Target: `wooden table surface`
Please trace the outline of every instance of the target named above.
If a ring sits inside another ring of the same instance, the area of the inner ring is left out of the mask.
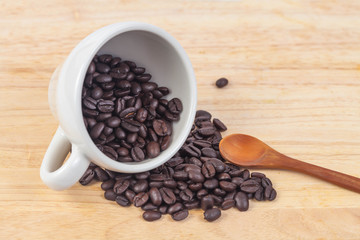
[[[168,214],[155,223],[142,221],[141,210],[134,207],[123,208],[105,199],[98,183],[87,187],[77,184],[68,190],[59,192],[48,189],[40,180],[39,169],[44,154],[58,124],[49,111],[47,98],[48,82],[53,71],[80,40],[93,31],[108,24],[131,20],[148,22],[163,28],[173,35],[183,46],[191,59],[197,77],[198,95],[198,108],[207,110],[227,124],[229,130],[225,134],[240,132],[256,136],[281,152],[304,161],[360,177],[360,1],[244,1],[129,1],[39,1],[2,1],[0,3],[0,233],[0,239],[360,239],[360,195],[306,175],[280,170],[261,170],[271,178],[278,192],[278,198],[272,202],[251,202],[249,212],[240,212],[235,209],[224,211],[220,219],[212,223],[204,222],[201,210],[192,210],[186,221],[174,222]],[[227,77],[231,82],[223,90],[213,86],[218,77]]]

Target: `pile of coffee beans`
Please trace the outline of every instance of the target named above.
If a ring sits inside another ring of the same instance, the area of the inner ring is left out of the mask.
[[[222,137],[220,132],[228,129],[220,120],[215,118],[211,121],[212,116],[208,111],[199,110],[196,114],[195,122],[189,135],[182,147],[168,162],[153,170],[136,174],[117,173],[103,169],[95,165],[91,165],[79,182],[84,185],[88,184],[94,179],[102,181],[101,188],[105,191],[104,195],[106,199],[114,201],[121,206],[128,206],[132,204],[136,207],[140,207],[144,210],[143,217],[146,221],[153,221],[159,219],[165,214],[170,214],[175,221],[184,220],[188,215],[190,209],[199,208],[204,209],[204,219],[211,222],[221,217],[221,210],[226,210],[235,207],[240,211],[247,211],[249,207],[249,199],[254,199],[259,201],[274,200],[277,194],[270,180],[263,173],[255,172],[250,173],[248,169],[242,169],[230,163],[225,162],[219,152],[219,143]]]
[[[99,149],[106,155],[114,160],[122,162],[138,162],[148,158],[155,158],[170,145],[172,132],[172,121],[178,121],[183,107],[180,99],[174,98],[168,101],[164,97],[171,91],[166,87],[159,87],[155,82],[151,82],[152,74],[146,73],[146,68],[138,67],[133,61],[123,61],[118,57],[107,54],[99,56],[95,56],[88,69],[84,82],[82,96],[82,109],[85,125],[91,138]]]
[[[215,83],[215,84],[218,88],[222,88],[226,86],[228,83],[228,79],[226,78],[222,78],[218,79]]]

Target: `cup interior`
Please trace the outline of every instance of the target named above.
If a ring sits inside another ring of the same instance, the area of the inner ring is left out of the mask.
[[[139,162],[122,163],[114,161],[103,154],[99,162],[95,160],[101,167],[105,161],[107,168],[115,171],[128,172],[137,172],[149,170],[162,164],[171,158],[180,148],[184,142],[191,128],[195,114],[196,106],[196,84],[194,74],[189,59],[177,41],[169,36],[164,36],[153,31],[141,30],[130,30],[119,34],[115,36],[102,45],[96,54],[98,55],[105,54],[110,54],[114,56],[119,57],[123,60],[127,60],[134,61],[138,66],[146,68],[146,72],[151,74],[153,78],[149,81],[155,82],[160,86],[164,86],[170,88],[170,94],[164,97],[169,100],[175,97],[181,99],[183,106],[183,110],[180,116],[180,120],[173,123],[173,127],[172,140],[170,146],[157,157]]]

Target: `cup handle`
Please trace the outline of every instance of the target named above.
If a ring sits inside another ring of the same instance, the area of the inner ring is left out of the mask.
[[[83,175],[90,164],[90,161],[81,153],[76,145],[72,145],[66,136],[64,132],[60,126],[59,126],[44,156],[43,161],[41,165],[40,172],[40,176],[42,180],[46,185],[52,189],[57,190],[63,190],[68,188],[75,184]],[[69,152],[71,147],[72,147],[71,155],[68,159],[63,165],[63,163]]]

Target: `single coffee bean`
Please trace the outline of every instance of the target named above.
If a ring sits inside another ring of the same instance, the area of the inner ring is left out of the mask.
[[[232,177],[240,177],[242,175],[242,171],[238,169],[233,169],[229,171],[229,175]]]
[[[143,151],[144,150],[140,150],[142,149],[138,147],[135,147],[131,149],[131,156],[133,160],[137,162],[141,161],[145,159],[145,155]]]
[[[245,169],[247,170],[242,171],[241,175],[239,176],[241,177],[245,180],[246,180],[250,177],[250,173],[249,170]]]
[[[125,195],[128,200],[132,203],[135,196],[136,195],[132,190],[128,189],[125,191]]]
[[[151,74],[145,73],[146,74],[137,75],[135,78],[138,82],[143,83],[147,82],[152,78]],[[134,72],[135,74],[137,73],[135,72]]]
[[[101,168],[100,167],[96,167],[95,169],[94,167],[94,172],[96,177],[99,181],[103,182],[109,179],[109,177],[107,173]]]
[[[202,154],[202,156],[213,158],[216,158],[217,156],[216,151],[212,148],[206,147],[208,148],[202,148],[201,152]]]
[[[155,119],[157,120],[154,120],[152,125],[155,132],[158,136],[166,136],[168,133],[168,127],[166,123],[164,123],[166,122],[160,119]]]
[[[253,180],[249,179],[251,180],[244,181],[240,186],[240,189],[245,192],[249,193],[253,193],[257,191],[259,189],[260,185],[257,181]]]
[[[148,193],[144,192],[141,192],[137,194],[134,198],[133,203],[135,207],[140,207],[147,203],[147,202],[149,198],[149,197]]]
[[[272,183],[270,179],[265,177],[263,178],[262,179],[261,183],[264,188],[266,188],[268,186],[272,186]]]
[[[113,116],[115,117],[111,117],[106,120],[107,127],[108,126],[112,128],[116,128],[120,126],[121,120],[120,118]]]
[[[220,209],[216,208],[211,208],[213,209],[207,209],[204,213],[204,219],[210,222],[212,222],[219,218],[221,216],[221,212]]]
[[[228,83],[228,79],[224,78],[221,78],[217,80],[216,83],[215,83],[218,88],[222,88],[226,86]]]
[[[116,201],[115,200],[117,196],[115,192],[111,189],[109,189],[105,191],[104,194],[105,199],[112,201]]]
[[[182,204],[178,202],[168,207],[167,213],[170,214],[172,214],[181,210],[184,208],[183,204]]]
[[[164,187],[159,189],[161,196],[164,202],[169,205],[174,204],[176,200],[176,197],[174,193],[171,189]]]
[[[222,132],[227,130],[227,128],[224,123],[219,120],[220,119],[214,118],[213,121],[214,126],[220,131]]]
[[[188,186],[190,190],[195,191],[200,191],[198,190],[202,189],[203,185],[202,183],[191,183],[193,184],[189,184]]]
[[[89,74],[93,74],[95,71],[95,63],[93,62],[91,62],[87,70],[88,75]]]
[[[276,198],[277,194],[276,190],[274,189],[272,189],[270,195],[269,200],[272,201]]]
[[[162,201],[162,198],[160,192],[158,188],[152,187],[149,191],[149,196],[153,204],[157,206],[161,205]]]
[[[110,68],[107,64],[101,63],[100,62],[95,64],[96,68],[97,71],[101,73],[108,73],[110,70]]]
[[[259,187],[259,189],[255,192],[254,197],[257,201],[261,201],[265,200],[264,193],[264,189],[263,187]]]
[[[180,191],[179,195],[180,199],[184,202],[188,202],[193,200],[194,195],[192,191],[189,189],[187,188],[185,189],[181,191]]]
[[[161,187],[165,186],[164,183],[165,182],[156,181],[152,181],[149,183],[149,187],[161,188]]]
[[[110,65],[112,68],[116,67],[120,64],[121,60],[121,58],[117,57],[116,57],[112,58],[112,60],[110,61]],[[107,60],[109,59],[108,57]],[[106,61],[105,63],[107,63]]]
[[[171,141],[171,137],[169,134],[168,136],[164,136],[160,141],[159,139],[160,145],[160,150],[163,151],[167,149],[170,145]]]
[[[198,200],[194,200],[190,202],[185,202],[184,205],[188,210],[195,209],[195,208],[199,208],[200,206],[200,201]]]
[[[212,116],[210,113],[204,110],[197,110],[195,117],[195,118],[204,117],[206,117],[204,118],[210,120]]]
[[[238,186],[234,183],[226,181],[220,181],[219,184],[221,189],[222,189],[227,192],[231,192],[235,190],[237,187]]]
[[[95,175],[95,174],[92,168],[88,168],[80,179],[80,181],[79,179],[80,184],[85,185],[87,185],[94,179]]]
[[[175,98],[171,99],[168,103],[168,107],[170,112],[176,114],[178,114],[182,112],[183,108],[181,100],[177,98]]]
[[[183,210],[176,212],[171,215],[173,220],[178,221],[185,220],[183,219],[187,218],[189,213],[187,209],[183,209]]]
[[[205,178],[200,171],[190,170],[188,172],[188,177],[192,182],[197,183],[201,183],[205,181]]]
[[[225,201],[225,198],[221,205],[221,208],[224,210],[226,210],[231,208],[235,206],[235,200],[231,199],[226,199]]]
[[[252,179],[254,177],[261,178],[259,179],[264,178],[267,176],[265,174],[258,172],[252,172],[251,175]]]
[[[120,194],[124,193],[128,188],[130,185],[130,181],[126,179],[124,180],[117,180],[115,184],[114,185],[113,189],[115,193],[119,195]]]
[[[157,210],[158,207],[153,204],[150,202],[147,203],[140,208],[145,211],[152,210]]]
[[[99,62],[101,62],[107,64],[111,62],[112,60],[112,56],[109,54],[102,54],[104,55],[100,55],[98,58]]]
[[[145,68],[141,67],[135,67],[137,66],[133,67],[132,66],[132,71],[137,75],[143,74],[145,72]]]
[[[146,192],[148,187],[148,182],[146,180],[140,179],[142,180],[138,180],[135,184],[135,185],[132,186],[132,189],[135,193]]]
[[[143,214],[143,219],[150,222],[153,221],[157,220],[161,218],[161,213],[156,211],[150,210],[146,211]]]
[[[235,185],[240,186],[244,181],[245,180],[239,177],[233,177],[231,180],[231,182],[237,184]]]
[[[152,141],[153,142],[149,142],[146,147],[147,157],[149,158],[153,158],[157,157],[160,153],[160,146],[158,142]]]
[[[106,74],[102,74],[98,75],[95,79],[98,83],[105,83],[110,82],[112,81],[112,77],[110,75]]]
[[[168,206],[166,205],[161,205],[160,207],[159,205],[158,211],[163,214],[166,214],[167,212]]]
[[[113,189],[113,187],[115,183],[115,179],[112,178],[108,180],[103,182],[101,185],[101,189],[107,191],[105,190]]]
[[[247,211],[249,207],[249,202],[247,194],[243,192],[237,192],[234,198],[236,207],[241,211]]]
[[[213,197],[209,196],[211,195],[207,195],[203,197],[202,196],[201,203],[201,209],[205,210],[204,211],[208,209],[211,209],[214,205],[214,201]]]
[[[145,172],[138,173],[134,175],[136,179],[141,180],[147,179],[150,175],[150,172],[149,171],[145,171]]]
[[[210,158],[208,161],[212,162],[211,163],[214,167],[217,173],[221,173],[224,172],[226,167],[225,168],[226,164],[220,160],[216,158]]]
[[[121,206],[126,207],[124,206],[129,206],[131,203],[126,197],[122,195],[118,195],[115,200],[117,204],[119,204]]]

